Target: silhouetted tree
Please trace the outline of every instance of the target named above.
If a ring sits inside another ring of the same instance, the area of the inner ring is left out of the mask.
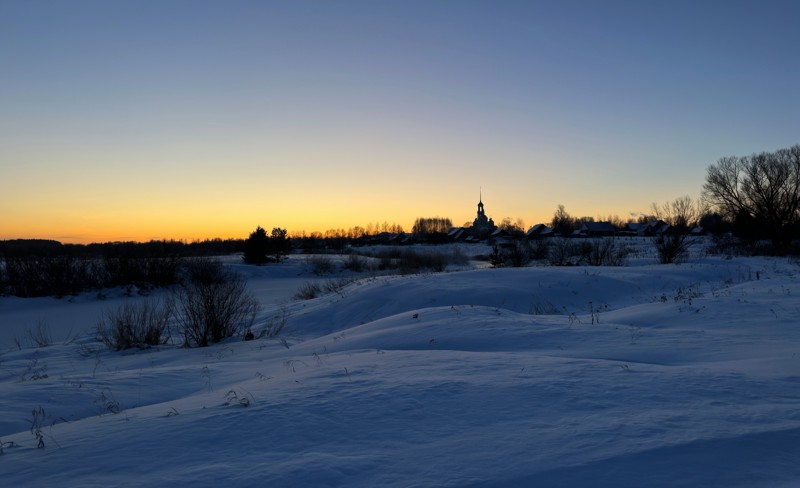
[[[291,251],[291,244],[287,236],[287,229],[273,228],[269,239],[268,248],[269,254],[274,255],[275,262],[279,262]]]
[[[243,259],[246,263],[260,265],[267,262],[267,255],[269,251],[269,238],[262,227],[258,226],[255,231],[253,231],[245,242],[245,247]]]
[[[715,164],[708,167],[704,189],[704,194],[711,204],[724,216],[740,224],[734,226],[734,232],[757,230],[764,232],[764,237],[771,240],[775,249],[779,251],[787,249],[792,239],[792,233],[796,223],[800,220],[800,144],[771,153],[766,152],[743,157],[734,156],[722,158]],[[760,230],[751,226],[750,218],[754,219],[764,230]]]
[[[694,200],[688,195],[660,205],[655,202],[651,204],[651,209],[655,217],[671,225],[676,232],[681,233],[688,233],[698,222],[703,212],[702,203],[698,200]]]
[[[698,224],[707,232],[714,235],[719,235],[732,230],[731,223],[724,218],[721,214],[714,212],[712,213],[704,213],[699,220]]]
[[[524,234],[524,222],[521,218],[517,218],[515,222],[511,217],[505,217],[502,221],[498,228],[500,228],[511,234]]]
[[[677,263],[685,261],[689,256],[689,252],[695,241],[690,234],[691,230],[698,222],[703,212],[701,201],[696,201],[689,196],[683,196],[662,205],[655,203],[651,204],[651,209],[657,218],[667,223],[671,226],[667,232],[660,233],[652,238],[661,264]]]
[[[565,209],[564,205],[559,204],[551,222],[551,226],[556,234],[564,236],[570,235],[575,228],[575,221]]]
[[[412,231],[417,239],[424,241],[434,242],[444,239],[449,230],[452,226],[452,221],[448,218],[435,217],[431,218],[416,218]]]

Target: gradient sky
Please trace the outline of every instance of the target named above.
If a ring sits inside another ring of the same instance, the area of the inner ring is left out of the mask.
[[[0,239],[38,237],[70,242],[246,237],[257,225],[309,231],[387,221],[409,228],[417,216],[444,216],[459,224],[474,219],[480,187],[488,216],[522,218],[527,225],[549,221],[559,203],[575,216],[629,215],[683,195],[699,196],[707,166],[724,156],[770,151],[800,143],[800,1],[436,1],[169,1],[0,0]]]

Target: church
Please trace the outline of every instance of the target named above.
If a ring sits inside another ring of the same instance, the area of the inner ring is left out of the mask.
[[[488,236],[497,228],[494,223],[493,219],[486,216],[482,199],[482,192],[479,197],[479,202],[477,206],[477,215],[470,230],[473,236],[482,239]]]
[[[497,229],[492,218],[487,217],[482,200],[482,192],[479,196],[479,201],[477,207],[477,215],[470,227],[452,227],[448,233],[449,238],[453,241],[470,242],[476,242],[490,237]]]
[[[491,235],[497,228],[492,219],[486,216],[486,212],[483,207],[483,193],[478,198],[478,214],[472,222],[472,227],[453,227],[447,235],[454,241],[475,242],[485,239]]]

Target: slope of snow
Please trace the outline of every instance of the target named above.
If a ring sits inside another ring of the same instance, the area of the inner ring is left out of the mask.
[[[282,268],[248,268],[250,286],[265,302],[262,324],[278,313],[288,317],[283,339],[234,340],[205,349],[184,349],[169,345],[142,351],[110,352],[87,333],[68,343],[18,350],[7,342],[0,357],[0,443],[0,470],[9,486],[338,486],[794,486],[800,484],[800,294],[796,266],[780,259],[703,259],[678,266],[645,265],[616,268],[522,268],[361,279],[338,292],[307,301],[290,300],[298,278],[309,279],[300,261]],[[38,449],[31,422],[40,407],[46,415],[41,427],[45,448]],[[2,299],[16,320],[32,309],[12,298]],[[75,305],[90,330],[89,297]],[[45,314],[49,301],[40,301],[36,312]],[[3,328],[11,315],[0,308]]]

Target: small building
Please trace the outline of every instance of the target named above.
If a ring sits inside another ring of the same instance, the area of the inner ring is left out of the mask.
[[[448,239],[453,242],[462,242],[466,240],[469,235],[468,229],[463,227],[452,227],[448,232]]]
[[[609,222],[584,222],[579,230],[583,235],[591,237],[608,236],[614,236],[616,232],[616,228]]]
[[[546,225],[544,224],[537,224],[532,227],[525,233],[525,238],[533,240],[545,238],[554,237],[554,230]]]
[[[662,220],[658,219],[660,220],[655,220],[648,223],[644,231],[644,235],[649,236],[656,236],[664,234],[669,232],[671,228],[671,225]]]
[[[622,231],[618,232],[618,235],[631,236],[639,236],[643,235],[644,229],[646,228],[647,224],[642,223],[628,222]]]

